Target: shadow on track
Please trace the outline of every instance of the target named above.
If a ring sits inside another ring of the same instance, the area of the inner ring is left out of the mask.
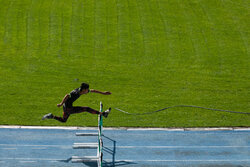
[[[116,151],[116,141],[104,135],[102,136],[109,141],[111,143],[113,143],[113,148],[110,149],[110,148],[103,146],[103,151],[106,153],[110,154],[112,157],[112,161],[110,162],[108,162],[104,160],[103,165],[103,167],[108,167],[123,166],[133,164],[137,164],[133,162],[120,161],[116,161],[115,159]]]

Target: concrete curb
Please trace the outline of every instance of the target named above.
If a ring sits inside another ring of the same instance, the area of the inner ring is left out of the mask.
[[[115,128],[111,127],[105,127],[102,129],[107,130],[118,130],[137,131],[250,131],[250,127],[219,127],[213,128],[215,127],[194,128],[140,128],[122,127]],[[57,126],[21,126],[15,125],[17,126],[0,125],[0,129],[22,129],[53,129],[72,130],[97,130],[97,127],[67,127],[61,126],[63,127]]]

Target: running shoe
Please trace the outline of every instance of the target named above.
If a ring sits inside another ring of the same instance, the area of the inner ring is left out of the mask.
[[[43,120],[48,119],[52,119],[53,118],[53,114],[51,113],[44,115],[42,119]]]
[[[107,110],[103,112],[103,115],[106,119],[111,111],[111,108],[107,109]]]

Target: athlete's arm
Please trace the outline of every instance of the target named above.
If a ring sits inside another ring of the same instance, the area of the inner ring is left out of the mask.
[[[66,94],[61,103],[56,105],[59,107],[61,107],[69,97],[69,94]]]
[[[91,88],[90,92],[97,93],[105,95],[111,95],[111,92],[107,91],[103,92],[98,90],[92,89]]]

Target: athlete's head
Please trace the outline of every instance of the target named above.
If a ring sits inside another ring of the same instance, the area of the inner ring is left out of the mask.
[[[89,84],[85,83],[82,83],[80,87],[80,91],[87,90],[89,89]]]

